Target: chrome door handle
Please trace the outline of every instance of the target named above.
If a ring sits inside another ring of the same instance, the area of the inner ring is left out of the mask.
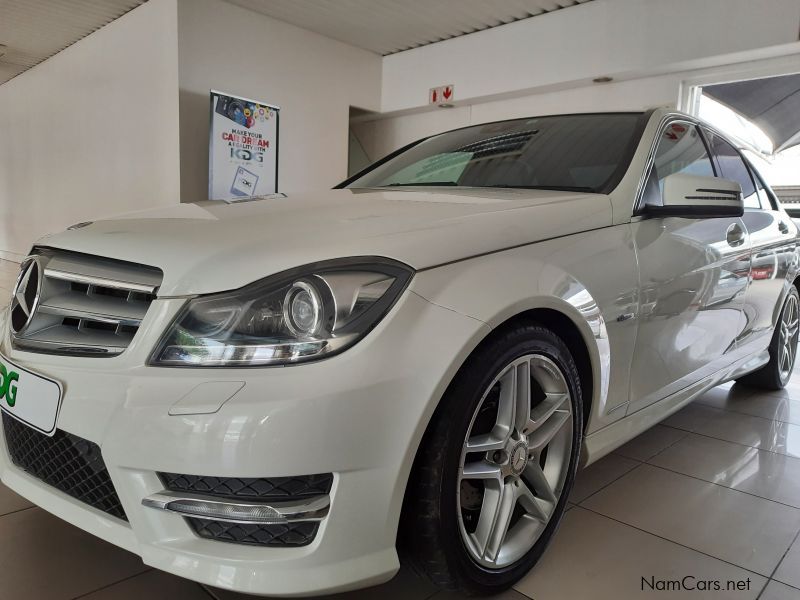
[[[783,234],[788,234],[789,232],[789,228],[787,224],[783,221],[779,221],[778,227],[779,231]]]
[[[726,238],[727,242],[730,246],[735,247],[742,245],[744,243],[745,235],[744,230],[737,224],[735,223],[728,227],[726,234]]]

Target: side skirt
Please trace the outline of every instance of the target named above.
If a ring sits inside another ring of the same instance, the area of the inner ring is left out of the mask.
[[[721,370],[663,399],[626,416],[622,419],[587,436],[584,441],[580,464],[582,468],[598,460],[679,410],[703,393],[716,386],[740,377],[756,370],[766,364],[769,360],[768,349],[756,355],[744,358]]]

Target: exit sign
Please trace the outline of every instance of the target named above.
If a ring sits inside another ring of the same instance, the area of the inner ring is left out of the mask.
[[[447,105],[452,103],[454,99],[454,86],[452,84],[431,88],[429,91],[429,104],[440,105]]]

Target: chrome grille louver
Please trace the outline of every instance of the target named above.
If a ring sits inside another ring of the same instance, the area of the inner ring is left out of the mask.
[[[153,299],[162,280],[163,273],[156,268],[99,257],[49,249],[37,249],[23,264],[20,282],[24,278],[27,263],[36,262],[35,276],[41,279],[36,299],[14,309],[19,314],[12,314],[12,342],[15,348],[31,351],[70,355],[99,356],[115,356],[124,351],[130,344]],[[30,316],[18,312],[30,306]],[[24,282],[32,287],[37,282]],[[22,319],[26,319],[23,326],[19,326]]]

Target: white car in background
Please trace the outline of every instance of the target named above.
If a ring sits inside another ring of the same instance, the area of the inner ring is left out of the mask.
[[[579,114],[528,118],[472,126],[423,139],[382,160],[330,192],[233,204],[202,203],[83,225],[39,241],[23,263],[12,303],[5,315],[0,349],[3,434],[0,468],[3,483],[52,513],[143,558],[146,564],[220,588],[275,596],[333,592],[385,582],[399,569],[398,548],[442,587],[483,594],[507,589],[539,560],[560,522],[578,467],[596,460],[674,412],[704,391],[730,379],[776,390],[786,384],[793,369],[798,339],[798,231],[759,176],[723,136],[686,115],[661,110],[644,113]]]

